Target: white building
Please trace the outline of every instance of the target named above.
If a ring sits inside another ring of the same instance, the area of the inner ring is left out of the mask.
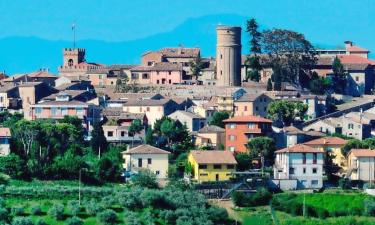
[[[206,125],[206,118],[203,117],[197,114],[190,112],[181,110],[177,110],[168,116],[170,118],[174,120],[177,120],[182,123],[180,124],[186,125],[187,129],[191,132],[200,130],[202,128]]]
[[[323,185],[323,157],[324,151],[320,149],[316,149],[302,144],[299,144],[289,147],[276,151],[276,158],[274,168],[274,180],[297,180],[297,187],[290,187],[290,189],[301,188],[321,188]]]
[[[147,169],[154,173],[158,179],[162,179],[167,178],[168,167],[169,165],[168,156],[170,152],[148,145],[140,145],[136,147],[123,152],[122,153],[124,161],[123,166],[126,172],[131,172],[136,173],[143,169]]]
[[[375,150],[365,149],[352,149],[348,154],[348,177],[352,180],[361,180],[367,182],[374,182],[375,180]]]
[[[0,127],[0,156],[6,156],[10,154],[10,146],[9,141],[11,137],[10,129],[5,127]]]

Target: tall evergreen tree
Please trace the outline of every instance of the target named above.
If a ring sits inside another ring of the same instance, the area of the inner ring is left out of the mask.
[[[259,72],[262,68],[260,62],[259,54],[261,53],[261,45],[260,43],[262,34],[258,30],[258,25],[255,19],[253,18],[247,21],[246,32],[248,32],[250,39],[249,43],[250,47],[250,54],[247,58],[246,60],[246,64],[248,65],[251,70],[247,72],[246,76],[246,80],[250,80],[249,79],[254,81],[259,82],[260,78],[260,72]]]
[[[108,144],[103,131],[102,124],[98,122],[95,122],[93,125],[93,129],[91,133],[91,140],[90,142],[92,150],[97,154],[99,154],[99,150],[101,154],[102,153],[107,149]]]
[[[345,70],[343,65],[338,57],[335,57],[335,58],[332,65],[333,75],[333,80],[332,78],[333,83],[333,87],[335,92],[337,93],[344,94],[347,82],[347,74]]]
[[[267,82],[267,91],[272,91],[273,89],[273,87],[271,79],[269,78]]]

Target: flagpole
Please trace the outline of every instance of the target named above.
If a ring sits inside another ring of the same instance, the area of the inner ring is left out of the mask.
[[[72,26],[73,34],[73,48],[77,47],[76,46],[76,29],[75,28],[76,26],[75,21]]]

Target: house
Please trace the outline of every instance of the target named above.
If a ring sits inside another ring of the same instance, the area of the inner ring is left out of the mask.
[[[162,179],[167,178],[169,162],[168,159],[170,152],[148,145],[140,145],[136,147],[123,152],[122,151],[122,155],[124,160],[123,168],[124,166],[125,173],[137,173],[142,170],[148,169],[155,174],[157,178]]]
[[[318,149],[310,147],[306,145],[299,144],[279,150],[275,151],[276,157],[274,167],[274,180],[297,180],[297,187],[289,187],[290,189],[301,188],[319,188],[323,187],[323,175],[324,153],[323,149]]]
[[[155,64],[151,66],[138,66],[131,69],[130,83],[137,84],[141,84],[166,85],[179,84],[183,83],[184,78],[184,74],[185,74],[181,65],[165,62],[155,63]]]
[[[246,93],[247,93],[245,89],[236,87],[233,87],[229,88],[225,88],[223,93],[219,93],[216,97],[217,101],[216,103],[218,108],[218,111],[222,111],[233,112],[234,108],[234,101],[238,99]]]
[[[6,156],[10,154],[10,142],[9,142],[11,137],[11,133],[9,128],[4,127],[0,127],[0,156]]]
[[[200,130],[202,128],[206,125],[206,119],[194,113],[186,111],[181,110],[177,110],[168,116],[170,118],[174,120],[178,120],[180,122],[184,125],[186,125],[187,129],[191,132]]]
[[[270,97],[262,93],[260,94],[247,94],[247,93],[242,96],[234,101],[234,116],[254,116],[252,115],[266,117],[267,115],[267,108],[269,104],[273,101]]]
[[[90,68],[87,72],[87,75],[90,81],[93,86],[115,86],[118,79],[122,79],[128,76],[127,71],[137,66],[134,65],[118,64],[114,65],[111,65],[103,67],[94,68]]]
[[[151,99],[129,99],[129,100],[123,103],[123,110],[124,112],[135,113],[145,113],[148,119],[148,121],[149,125],[153,126],[153,125],[156,121],[156,120],[160,119],[164,116],[168,116],[169,115],[179,108],[178,104],[172,100],[168,99],[161,99],[157,100]]]
[[[246,152],[247,148],[246,146],[251,138],[265,136],[272,134],[272,127],[271,129],[272,121],[263,117],[255,116],[236,116],[223,121],[225,124],[225,149],[234,152]]]
[[[191,151],[188,157],[188,161],[192,168],[192,179],[200,183],[203,182],[226,181],[233,177],[232,173],[236,171],[236,167],[237,163],[233,155],[230,151],[210,150],[206,150],[202,151],[194,150],[196,151]]]
[[[303,143],[304,145],[312,147],[318,149],[322,150],[332,156],[332,163],[340,167],[345,171],[347,170],[347,161],[341,150],[345,145],[347,142],[347,140],[337,137],[324,137],[317,139],[313,140]]]
[[[102,124],[103,131],[107,141],[111,143],[131,143],[132,145],[142,143],[145,137],[145,129],[147,126],[147,118],[145,114],[141,113],[131,113],[123,112],[121,107],[117,109],[111,108],[105,108],[103,114],[105,121],[103,125]],[[142,129],[139,133],[133,134],[129,133],[129,128],[134,120],[139,120],[143,125],[144,129]]]
[[[315,131],[304,131],[294,126],[290,126],[281,128],[273,127],[273,136],[276,142],[276,147],[279,148],[283,148],[292,146],[301,143],[308,141],[325,136],[323,133]]]
[[[357,116],[354,114],[346,114],[341,117],[342,119],[342,134],[346,136],[355,138],[359,140],[363,140],[367,138],[371,137],[371,125],[370,120],[361,115]]]
[[[338,134],[342,134],[343,127],[342,122],[343,124],[342,117],[338,118],[332,117],[331,117],[324,119],[315,121],[315,122],[310,123],[302,128],[305,131],[315,131],[322,132],[328,134],[332,134],[336,133]]]
[[[69,90],[88,90],[92,89],[91,81],[90,81],[88,76],[86,75],[79,75],[75,76],[62,76],[55,80],[55,88],[60,91]]]
[[[21,102],[19,96],[19,92],[17,87],[11,84],[7,84],[5,85],[1,85],[0,88],[0,111],[2,111],[6,109],[14,109],[18,108],[21,104]]]
[[[222,128],[214,125],[206,125],[197,132],[196,131],[195,138],[195,145],[200,147],[209,146],[207,147],[212,147],[215,149],[219,149],[219,147],[223,146],[224,148],[225,144],[225,129]]]
[[[375,178],[375,150],[365,149],[352,149],[348,154],[348,170],[347,177],[352,180],[359,180],[367,182],[374,182]]]

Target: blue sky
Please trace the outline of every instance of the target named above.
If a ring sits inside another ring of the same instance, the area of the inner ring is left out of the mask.
[[[76,22],[78,46],[86,48],[88,60],[106,64],[121,63],[139,63],[140,55],[146,51],[183,44],[189,47],[200,47],[204,56],[214,56],[216,43],[215,36],[215,26],[219,23],[234,25],[244,25],[247,18],[256,18],[262,29],[275,28],[281,28],[293,30],[302,33],[317,47],[335,47],[343,44],[344,40],[351,40],[375,53],[375,0],[62,0],[0,0],[0,71],[5,71],[10,74],[22,72],[28,72],[41,68],[49,68],[52,72],[57,72],[57,68],[62,62],[61,51],[62,47],[71,47],[73,34],[71,28],[72,24]],[[243,46],[243,53],[247,53],[248,49],[246,35],[244,35]]]
[[[368,43],[375,35],[375,5],[373,0],[261,0],[133,0],[31,0],[1,0],[0,5],[0,37],[15,36],[32,36],[55,40],[71,40],[71,25],[75,20],[77,24],[77,39],[94,39],[110,41],[120,41],[137,39],[173,29],[188,18],[227,13],[257,18],[260,24],[266,27],[282,27],[297,30],[303,33],[314,42],[323,43],[341,40],[352,39],[358,42]]]

